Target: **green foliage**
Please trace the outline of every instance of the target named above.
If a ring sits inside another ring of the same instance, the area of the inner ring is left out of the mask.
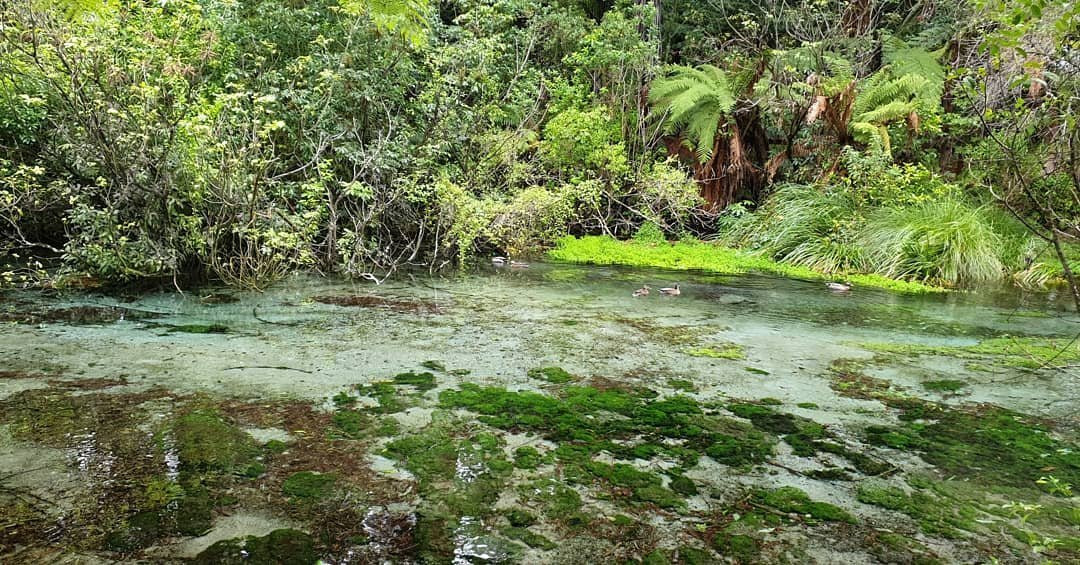
[[[610,179],[619,178],[629,173],[629,166],[618,125],[612,118],[609,111],[603,107],[595,107],[588,110],[566,109],[548,121],[543,130],[544,135],[540,147],[540,156],[553,168],[559,171],[568,179],[596,173]]]
[[[633,239],[636,243],[647,244],[658,244],[668,242],[662,230],[654,222],[645,222],[635,233]]]
[[[666,114],[665,122],[670,133],[682,132],[684,142],[696,153],[699,162],[708,162],[712,156],[718,129],[728,117],[735,104],[735,96],[731,87],[731,79],[723,70],[712,65],[703,65],[695,68],[676,65],[665,77],[654,80],[650,87],[649,99],[657,110]]]
[[[1005,272],[1000,256],[1000,239],[981,211],[955,199],[941,199],[906,208],[881,210],[871,218],[866,229],[861,236],[877,272],[893,277],[957,285],[970,285],[1000,280]]]

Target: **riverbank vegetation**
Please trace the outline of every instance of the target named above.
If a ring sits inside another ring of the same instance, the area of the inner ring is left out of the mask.
[[[6,3],[0,13],[0,237],[6,284],[51,284],[63,273],[71,280],[212,279],[258,288],[292,270],[314,270],[380,279],[406,263],[448,268],[485,253],[533,255],[569,234],[629,238],[644,230],[662,238],[715,240],[779,264],[774,272],[859,273],[948,287],[969,287],[1009,280],[1029,289],[1072,279],[1080,187],[1075,100],[1080,71],[1076,48],[1080,8],[1058,2],[730,2],[546,0],[170,0],[150,3],[76,0]]]

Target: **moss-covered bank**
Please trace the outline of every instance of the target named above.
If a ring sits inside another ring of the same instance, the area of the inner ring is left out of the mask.
[[[642,243],[630,241],[619,241],[605,236],[588,236],[579,238],[566,237],[559,240],[556,247],[547,254],[553,260],[584,264],[619,265],[662,268],[678,270],[699,270],[712,273],[730,275],[753,273],[764,273],[799,279],[824,280],[841,277],[858,286],[871,287],[912,294],[945,293],[946,289],[919,283],[893,279],[875,274],[825,274],[808,268],[781,263],[768,258],[751,254],[715,244],[697,241],[682,241],[674,243]]]

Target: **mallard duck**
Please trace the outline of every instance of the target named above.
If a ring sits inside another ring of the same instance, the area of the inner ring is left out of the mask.
[[[667,287],[659,289],[659,292],[662,294],[672,296],[679,296],[681,293],[680,286],[677,282],[673,287]]]
[[[511,260],[509,263],[512,268],[528,268],[530,264],[522,262],[514,261]]]
[[[505,265],[508,261],[507,257],[497,256],[493,256],[492,261],[493,265],[500,266]]]
[[[648,296],[650,292],[650,287],[647,285],[643,285],[643,287],[632,292],[632,296],[637,297]]]
[[[847,292],[851,290],[852,286],[850,283],[844,282],[827,282],[826,287],[830,290],[838,292]]]

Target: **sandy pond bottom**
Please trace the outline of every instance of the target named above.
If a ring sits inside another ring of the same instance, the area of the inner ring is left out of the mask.
[[[536,264],[528,270],[494,270],[448,279],[403,276],[381,287],[299,276],[260,294],[222,290],[135,295],[12,293],[0,305],[0,562],[395,563],[829,563],[1077,562],[1080,553],[1080,449],[1077,445],[1080,349],[1071,340],[1080,320],[1023,297],[940,296],[908,297],[861,289],[835,295],[816,283],[755,277],[732,277]],[[633,288],[682,282],[683,296],[631,298]]]

